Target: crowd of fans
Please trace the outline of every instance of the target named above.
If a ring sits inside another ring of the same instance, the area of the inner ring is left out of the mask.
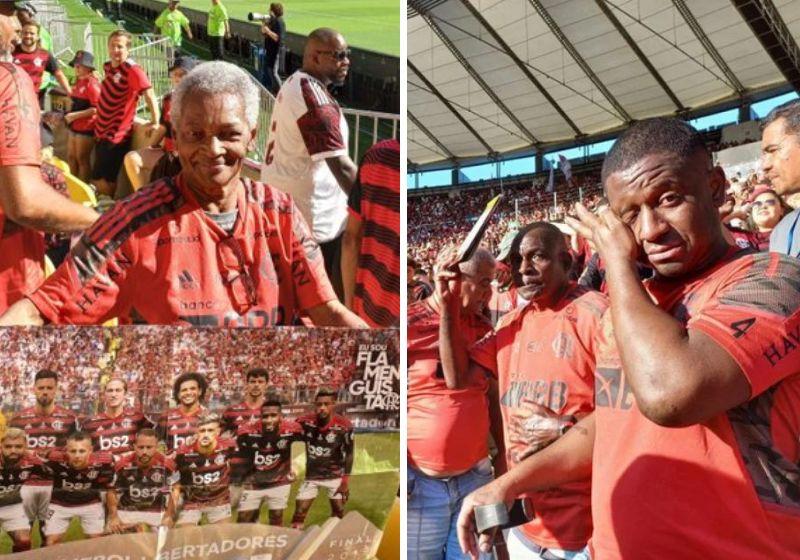
[[[397,363],[399,353],[396,336],[366,331],[323,329],[275,329],[267,333],[258,329],[231,330],[147,327],[126,327],[122,328],[71,328],[55,330],[23,329],[0,329],[0,346],[4,348],[5,366],[0,377],[0,408],[6,412],[33,405],[32,387],[34,374],[41,369],[51,369],[59,373],[59,404],[77,413],[88,414],[96,411],[100,390],[111,377],[123,377],[127,383],[131,406],[143,404],[145,411],[158,411],[170,406],[170,381],[188,370],[204,374],[208,382],[208,403],[211,408],[221,408],[241,399],[245,372],[251,368],[264,367],[270,371],[270,386],[273,395],[288,404],[308,403],[319,387],[333,387],[340,391],[343,402],[355,402],[347,391],[348,383],[358,374],[357,351],[364,345],[386,345],[390,363]]]

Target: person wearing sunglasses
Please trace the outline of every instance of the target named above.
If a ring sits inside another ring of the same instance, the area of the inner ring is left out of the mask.
[[[747,219],[747,224],[756,249],[760,251],[768,251],[771,233],[775,227],[786,213],[784,204],[776,192],[771,188],[765,185],[760,185],[755,188],[749,199],[750,203]]]
[[[340,271],[341,243],[348,216],[348,196],[356,181],[357,167],[348,154],[348,126],[340,107],[328,90],[328,86],[339,86],[344,83],[350,67],[350,52],[342,35],[333,29],[320,28],[310,34],[305,45],[302,68],[290,76],[282,86],[271,116],[270,133],[261,177],[263,181],[291,195],[312,230],[314,238],[322,250],[326,271],[340,299],[344,298]]]
[[[294,324],[302,314],[316,326],[363,327],[365,323],[338,301],[326,275],[321,252],[290,196],[269,186],[240,176],[245,157],[253,148],[258,122],[259,94],[247,72],[227,62],[206,62],[187,74],[173,93],[171,113],[177,150],[182,169],[178,176],[158,180],[115,205],[79,240],[61,266],[32,295],[11,307],[0,323],[13,324],[101,324],[115,317],[132,317],[143,323],[233,327],[262,327]]]

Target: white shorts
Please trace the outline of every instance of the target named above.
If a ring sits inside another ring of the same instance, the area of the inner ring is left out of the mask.
[[[0,507],[0,527],[7,532],[26,530],[30,530],[30,521],[27,516],[25,509],[22,503],[19,503],[7,506]]]
[[[262,502],[266,502],[268,510],[282,510],[287,508],[291,487],[291,483],[283,485],[277,486],[266,489],[246,489],[242,492],[242,496],[239,505],[239,511],[251,511],[260,509]]]
[[[197,509],[185,509],[181,511],[176,522],[177,525],[197,525],[200,521],[203,513],[207,514],[208,523],[212,524],[225,519],[230,519],[232,514],[230,503],[223,505]]]
[[[325,480],[304,480],[299,489],[296,499],[301,500],[312,500],[316,498],[320,487],[323,487],[327,489],[329,499],[340,499],[343,497],[336,492],[341,484],[342,478],[340,478]]]
[[[68,507],[55,504],[51,504],[48,512],[48,518],[44,530],[46,536],[59,535],[66,532],[73,517],[78,517],[85,535],[99,535],[104,532],[105,520],[105,512],[102,503],[94,503],[92,504]]]
[[[48,518],[49,505],[52,492],[52,485],[40,485],[26,484],[21,487],[20,492],[25,513],[31,523],[37,519],[44,521]]]
[[[156,529],[160,526],[163,515],[161,511],[147,511],[125,510],[118,510],[118,515],[122,523],[126,525],[134,525],[145,524],[154,529]]]

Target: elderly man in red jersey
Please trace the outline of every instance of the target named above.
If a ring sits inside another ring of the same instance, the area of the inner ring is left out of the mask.
[[[563,234],[556,226],[545,222],[535,222],[522,228],[514,238],[509,251],[513,280],[520,297],[528,303],[501,317],[494,332],[487,335],[471,348],[455,344],[452,339],[442,338],[440,343],[454,359],[441,361],[445,375],[472,377],[491,375],[498,380],[507,463],[511,469],[567,431],[577,419],[590,414],[594,407],[595,340],[598,334],[601,317],[607,308],[606,297],[570,282],[570,270],[573,262]],[[532,521],[510,531],[506,538],[510,558],[571,559],[580,557],[592,532],[590,501],[590,477],[588,473],[584,478],[562,488],[526,494],[532,499],[535,516]]]
[[[441,366],[448,357],[441,352],[440,339],[453,337],[455,345],[469,346],[490,331],[491,327],[481,312],[490,296],[496,261],[488,251],[480,248],[469,261],[458,265],[459,274],[455,282],[447,282],[441,269],[436,291],[431,297],[411,305],[408,311],[408,548],[409,558],[454,559],[462,557],[456,540],[455,523],[462,499],[475,489],[489,482],[493,475],[488,446],[490,427],[494,428],[495,441],[503,447],[498,413],[491,418],[488,404],[487,393],[490,389],[490,379],[482,374],[471,378],[451,376]]]
[[[197,326],[253,327],[291,325],[301,313],[308,316],[315,326],[365,326],[364,322],[338,302],[325,273],[321,252],[290,196],[267,185],[240,177],[244,160],[255,139],[258,115],[258,92],[249,75],[230,63],[209,61],[188,74],[174,92],[172,111],[176,145],[183,169],[177,177],[159,180],[119,203],[83,236],[57,271],[33,294],[14,305],[0,321],[5,324],[100,324],[113,317],[130,316],[150,324],[189,324]]]
[[[594,559],[731,558],[800,558],[800,501],[796,482],[800,477],[797,443],[800,393],[800,262],[777,254],[745,252],[727,242],[716,210],[725,198],[725,174],[712,164],[701,135],[681,120],[660,118],[636,123],[617,140],[604,161],[602,178],[611,209],[596,217],[579,205],[580,221],[570,220],[572,226],[595,245],[605,264],[610,303],[598,340],[594,413],[576,424],[562,438],[466,499],[459,518],[459,537],[464,548],[476,556],[473,509],[480,504],[507,503],[523,493],[561,487],[592,473],[593,534],[588,547]],[[657,275],[644,283],[638,278],[636,262],[646,259]],[[480,537],[481,549],[489,546],[489,534]]]

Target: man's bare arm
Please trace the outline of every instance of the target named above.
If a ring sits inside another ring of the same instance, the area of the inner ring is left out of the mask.
[[[47,232],[69,232],[84,231],[100,216],[92,209],[66,199],[45,182],[38,167],[25,165],[0,167],[0,204],[8,217],[17,224]]]
[[[345,194],[349,195],[356,181],[358,168],[349,156],[343,154],[342,156],[332,157],[326,159],[327,164]]]
[[[45,324],[44,318],[35,305],[28,298],[23,298],[10,306],[0,317],[0,326],[41,326]]]
[[[315,326],[336,326],[354,328],[369,328],[367,324],[359,317],[337,300],[331,300],[327,302],[308,309],[307,312]]]
[[[340,266],[343,285],[345,304],[350,310],[353,306],[353,301],[356,284],[356,275],[363,232],[363,223],[360,217],[351,212],[348,217],[346,228],[342,236],[341,261]]]

